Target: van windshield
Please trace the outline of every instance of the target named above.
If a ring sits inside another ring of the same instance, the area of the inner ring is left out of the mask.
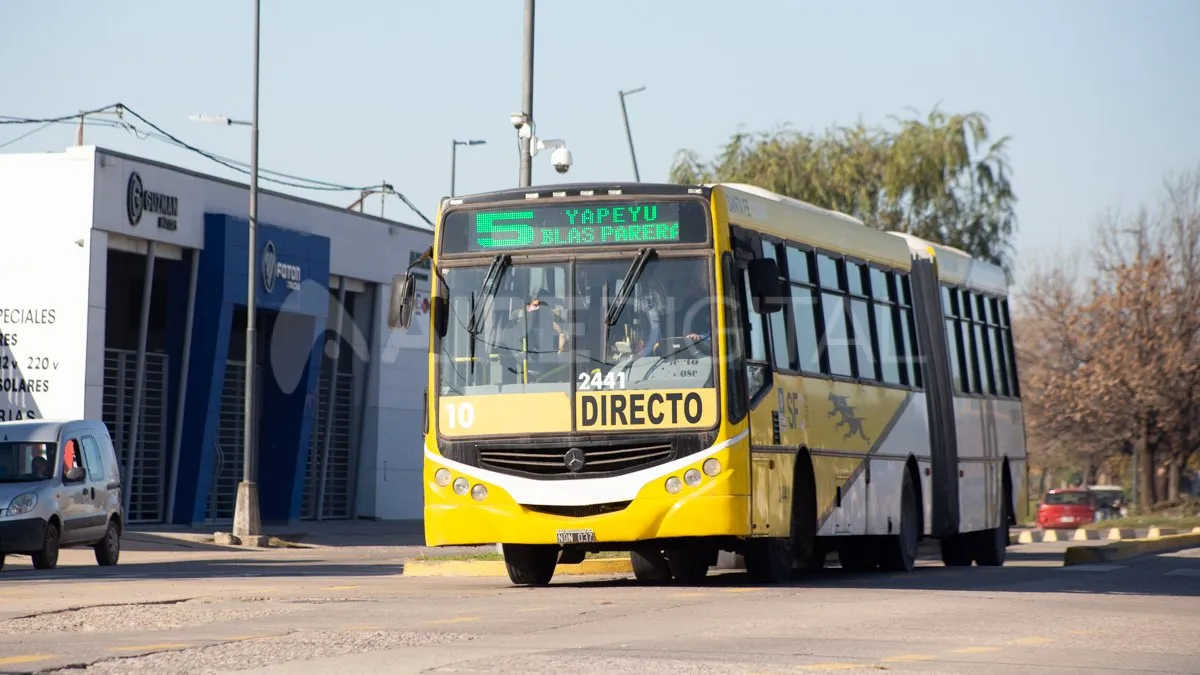
[[[0,442],[0,482],[22,482],[44,480],[51,478],[54,474],[58,447],[53,443],[20,441],[22,442]]]

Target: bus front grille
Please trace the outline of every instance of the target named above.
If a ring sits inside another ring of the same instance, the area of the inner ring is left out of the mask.
[[[525,505],[521,505],[526,509],[545,514],[576,518],[582,518],[618,512],[629,506],[630,501],[617,502],[578,506]]]
[[[556,476],[610,474],[630,471],[660,463],[671,457],[673,448],[671,442],[646,444],[604,445],[574,447],[534,447],[528,446],[500,447],[478,447],[480,466],[509,473],[516,472],[545,476]]]

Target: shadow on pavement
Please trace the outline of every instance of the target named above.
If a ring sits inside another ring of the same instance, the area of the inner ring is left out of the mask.
[[[1104,571],[1079,570],[1061,567],[1062,553],[1042,552],[1021,552],[1010,548],[1006,567],[944,567],[939,559],[922,556],[918,564],[934,562],[933,566],[920,566],[909,572],[847,572],[836,565],[836,557],[831,557],[826,569],[813,573],[794,572],[792,582],[778,585],[756,585],[745,572],[712,573],[700,584],[670,584],[675,587],[716,588],[733,588],[746,587],[787,589],[830,588],[983,592],[1111,594],[1157,596],[1200,597],[1200,578],[1165,575],[1171,569],[1190,566],[1200,571],[1200,558],[1169,558],[1170,553],[1149,555],[1113,563],[1120,566]],[[632,578],[600,581],[577,581],[565,576],[554,579],[554,586],[575,587],[635,587],[643,585]],[[1015,566],[1023,562],[1055,561],[1059,566]]]
[[[231,558],[123,563],[110,567],[80,565],[60,566],[56,569],[43,571],[28,567],[28,559],[13,558],[12,563],[23,563],[16,566],[6,564],[0,575],[0,584],[17,582],[26,583],[73,581],[146,580],[226,579],[263,577],[286,578],[309,577],[353,577],[394,576],[403,574],[403,563],[366,562],[350,560],[344,563],[331,562],[322,558],[292,558],[286,560],[242,557]]]

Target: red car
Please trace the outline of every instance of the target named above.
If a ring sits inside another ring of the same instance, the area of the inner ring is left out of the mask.
[[[1091,491],[1085,488],[1067,488],[1048,491],[1039,505],[1036,522],[1039,527],[1044,529],[1067,528],[1074,529],[1095,521],[1098,506],[1095,496]]]

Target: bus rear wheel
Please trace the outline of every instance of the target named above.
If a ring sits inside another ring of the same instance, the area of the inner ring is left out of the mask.
[[[558,561],[559,551],[555,545],[504,544],[503,553],[508,574],[512,584],[519,585],[544,586],[551,581]]]

